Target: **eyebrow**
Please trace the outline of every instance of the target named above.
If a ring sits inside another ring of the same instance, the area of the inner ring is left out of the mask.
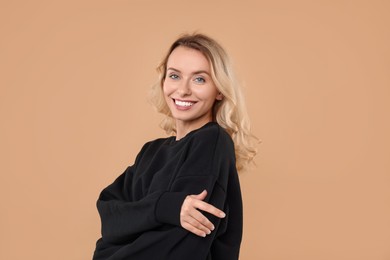
[[[208,75],[209,76],[210,76],[209,72],[208,72],[204,70],[198,70],[200,71],[196,71],[192,72],[192,75],[199,74],[203,73]],[[170,70],[177,71],[175,72],[181,73],[181,71],[177,69],[170,67],[166,69],[168,70],[166,71]]]

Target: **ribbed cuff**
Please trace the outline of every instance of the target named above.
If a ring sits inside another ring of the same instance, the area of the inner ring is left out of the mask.
[[[162,194],[157,204],[155,213],[156,215],[156,219],[161,223],[165,223],[180,226],[180,213],[182,205],[184,201],[184,200],[188,194],[187,193],[179,192],[167,192],[163,194]]]

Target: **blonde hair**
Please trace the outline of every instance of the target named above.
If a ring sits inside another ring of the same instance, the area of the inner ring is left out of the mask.
[[[256,154],[256,145],[259,141],[250,133],[250,125],[241,89],[234,75],[230,61],[226,52],[216,41],[205,35],[196,33],[197,34],[185,34],[178,38],[171,46],[168,52],[157,68],[159,75],[159,81],[153,86],[150,99],[152,104],[156,107],[157,111],[165,115],[165,119],[162,121],[161,126],[168,134],[176,134],[175,123],[169,108],[165,101],[162,88],[166,75],[168,58],[175,48],[182,46],[200,51],[208,60],[210,64],[212,80],[220,93],[224,96],[221,101],[215,102],[213,110],[213,120],[217,122],[222,128],[224,128],[231,137],[235,145],[236,165],[238,171],[244,169],[253,159]]]

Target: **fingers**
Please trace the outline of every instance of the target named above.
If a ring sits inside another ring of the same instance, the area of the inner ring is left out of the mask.
[[[190,195],[190,197],[196,199],[193,203],[195,203],[192,205],[196,208],[209,213],[215,216],[220,218],[224,218],[225,217],[225,213],[212,205],[208,203],[201,201],[205,199],[207,195],[207,191],[205,190],[200,193],[201,194],[195,195]]]
[[[196,228],[201,230],[205,232],[206,234],[210,234],[213,229],[214,231],[214,226],[212,222],[207,219],[202,213],[197,210],[197,209],[194,208],[190,210],[189,214],[188,214],[182,219],[186,221]]]
[[[182,227],[198,236],[205,237],[208,233],[209,235],[213,229],[214,231],[214,226],[199,210],[207,212],[217,217],[221,218],[225,217],[225,213],[210,204],[203,201],[207,195],[207,191],[203,191],[201,194],[187,196],[183,203],[182,208],[180,214],[180,220]]]
[[[182,220],[182,227],[195,234],[199,236],[204,237],[210,234],[213,229],[214,231],[214,225],[198,211],[194,212],[195,217],[189,216],[184,217]],[[198,218],[202,219],[203,222],[199,222]],[[195,216],[197,212],[200,215]]]
[[[207,233],[200,229],[198,229],[192,225],[188,222],[183,222],[182,225],[183,228],[192,233],[198,236],[202,237],[206,237],[206,235]]]
[[[219,218],[223,218],[225,217],[225,213],[212,205],[203,201],[201,201],[197,200],[193,202],[193,206],[196,208],[205,212],[207,212]]]

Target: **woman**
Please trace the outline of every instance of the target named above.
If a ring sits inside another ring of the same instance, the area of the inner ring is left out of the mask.
[[[102,223],[102,237],[97,242],[93,260],[106,259],[184,260],[219,259],[228,260],[238,258],[242,234],[242,201],[237,170],[243,169],[256,154],[240,90],[234,79],[226,53],[216,41],[202,34],[183,35],[174,42],[159,67],[160,79],[154,88],[152,100],[158,111],[167,116],[162,125],[171,137],[157,139],[145,144],[132,165],[110,185],[101,192],[97,205]]]

